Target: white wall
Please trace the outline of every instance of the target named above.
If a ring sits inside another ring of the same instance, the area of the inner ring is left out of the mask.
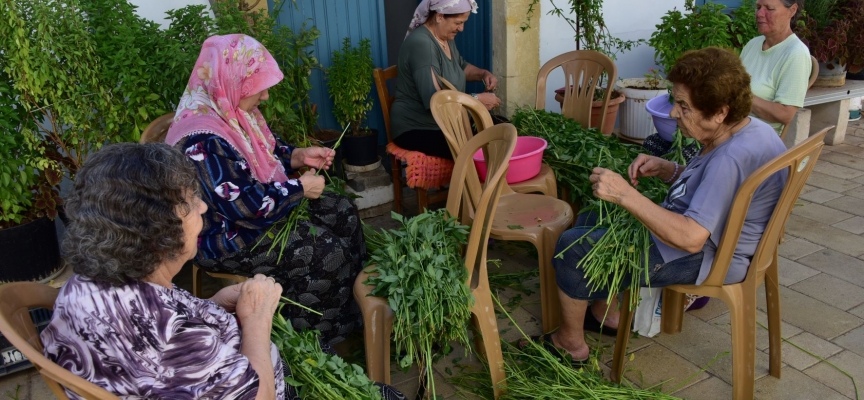
[[[644,1],[622,0],[605,0],[603,15],[610,32],[613,36],[626,40],[649,39],[655,29],[655,25],[660,23],[661,17],[674,7],[683,10],[684,0],[658,0]],[[545,14],[553,8],[549,0],[543,0],[541,12],[534,15],[542,14],[538,25],[532,21],[532,25],[540,27],[540,65],[563,52],[575,50],[575,35],[571,27],[562,18]],[[624,53],[618,53],[616,62],[619,78],[642,77],[649,69],[656,66],[653,60],[654,49],[646,44]],[[560,112],[560,107],[554,99],[554,90],[564,85],[563,73],[560,69],[551,73],[547,83],[547,91],[546,110]],[[555,0],[555,4],[565,10],[569,9],[567,0]]]
[[[136,11],[138,15],[156,22],[160,24],[163,29],[168,27],[169,22],[166,18],[168,14],[164,13],[169,10],[182,8],[188,5],[205,5],[209,7],[210,3],[209,0],[129,0],[130,3],[138,7]]]

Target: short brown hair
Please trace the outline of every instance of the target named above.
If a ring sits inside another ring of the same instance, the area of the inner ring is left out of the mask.
[[[750,77],[737,55],[732,51],[716,47],[709,47],[704,49],[688,51],[677,60],[667,77],[670,82],[684,85],[690,90],[693,106],[707,116],[713,116],[720,112],[723,106],[729,106],[729,111],[723,122],[729,125],[736,123],[747,117],[751,113],[752,97],[750,86]]]

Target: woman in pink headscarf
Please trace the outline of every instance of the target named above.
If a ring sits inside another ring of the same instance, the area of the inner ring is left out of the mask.
[[[282,79],[283,75],[274,59],[260,43],[247,35],[212,36],[205,41],[177,110],[175,119],[165,141],[181,150],[196,166],[207,210],[204,216],[204,226],[198,238],[197,265],[206,271],[252,276],[260,273],[274,278],[284,287],[283,295],[322,313],[318,316],[298,307],[286,306],[283,311],[296,329],[310,328],[320,330],[323,343],[335,344],[362,324],[360,311],[353,299],[352,287],[365,259],[366,252],[357,209],[350,199],[331,193],[323,193],[324,177],[315,174],[315,169],[329,169],[335,151],[321,147],[298,148],[283,143],[274,137],[257,107],[268,98],[268,90]],[[308,218],[301,218],[282,253],[269,251],[272,242],[266,233],[273,225],[284,221],[304,198],[308,199]],[[301,169],[307,169],[297,178],[291,178]]]
[[[490,110],[500,105],[500,100],[492,91],[497,88],[498,80],[491,72],[477,67],[464,60],[455,46],[454,38],[462,30],[471,13],[476,13],[477,5],[474,0],[423,0],[416,9],[405,39],[400,48],[397,66],[398,74],[394,102],[390,113],[393,142],[403,149],[421,152],[431,156],[452,159],[449,147],[440,129],[430,113],[430,100],[432,95],[443,88],[437,77],[441,76],[451,83],[460,91],[464,91],[466,81],[483,81],[487,92],[471,94]]]

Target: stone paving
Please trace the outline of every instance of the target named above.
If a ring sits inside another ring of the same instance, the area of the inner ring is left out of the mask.
[[[767,330],[757,325],[757,344],[755,397],[759,399],[856,399],[864,394],[864,309],[864,121],[850,122],[844,144],[826,147],[787,224],[785,241],[780,248],[780,266],[782,334],[789,341],[782,346],[782,380],[768,376]],[[632,339],[628,350],[634,358],[626,364],[626,378],[641,388],[657,385],[665,392],[687,399],[727,399],[731,397],[731,341],[728,308],[715,298],[704,309],[686,313],[681,334]],[[537,277],[523,282],[521,286],[535,289],[535,294],[526,295],[509,288],[498,292],[502,304],[519,304],[507,308],[519,326],[529,335],[540,334],[540,309]],[[34,369],[0,377],[0,399],[38,400],[54,398]],[[457,366],[477,366],[476,357],[465,357],[458,349],[435,365],[437,393],[444,398],[474,398],[447,381],[461,370]],[[499,242],[490,247],[489,258],[502,260],[501,269],[490,274],[536,270],[537,262],[524,247]],[[402,373],[394,363],[392,369],[392,383],[410,396],[417,392],[417,369]],[[614,339],[592,337],[593,346],[606,348],[600,358],[602,368],[608,373]],[[499,318],[502,340],[513,341],[521,335],[505,318]],[[759,289],[756,318],[766,324],[764,291]],[[377,226],[390,226],[389,216],[366,220]],[[186,271],[179,273],[180,286],[189,287]],[[857,394],[851,379],[832,365],[851,375],[859,386]]]

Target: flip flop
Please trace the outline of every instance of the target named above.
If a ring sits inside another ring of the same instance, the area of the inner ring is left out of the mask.
[[[540,336],[531,336],[530,340],[543,346],[545,350],[554,355],[566,363],[567,361],[575,369],[579,369],[585,367],[588,363],[590,356],[582,360],[575,360],[566,350],[556,347],[553,342],[551,336],[551,332]],[[516,342],[516,348],[523,349],[530,344],[522,339]]]
[[[609,336],[617,336],[617,329],[605,326],[593,316],[593,314],[590,309],[587,309],[585,315],[583,327],[584,330],[598,333]]]

